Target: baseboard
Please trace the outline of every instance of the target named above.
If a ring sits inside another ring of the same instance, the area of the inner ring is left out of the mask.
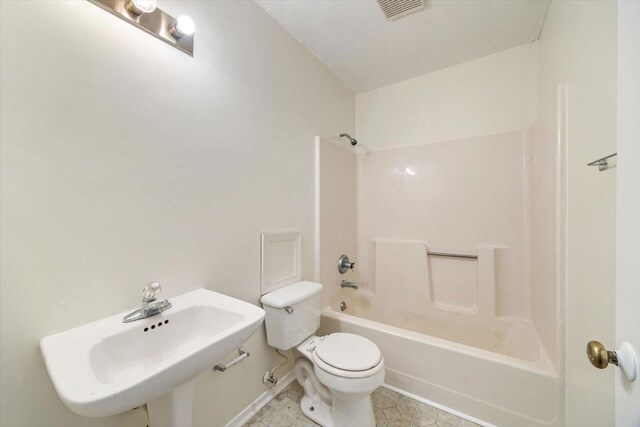
[[[250,420],[256,413],[270,402],[274,397],[295,380],[295,372],[292,370],[287,373],[278,381],[277,385],[267,390],[263,393],[253,402],[245,408],[224,426],[226,427],[240,427]]]
[[[445,406],[421,397],[385,383],[383,383],[382,386],[390,390],[391,390],[415,400],[452,414],[464,419],[475,423],[485,427],[495,427],[494,425],[478,419]]]

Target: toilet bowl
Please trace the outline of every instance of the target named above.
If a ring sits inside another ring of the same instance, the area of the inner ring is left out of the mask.
[[[322,300],[321,296],[322,284],[304,281],[288,285],[262,296],[261,301],[266,312],[265,322],[268,344],[280,350],[295,349],[296,360],[295,365],[296,379],[304,389],[305,395],[301,401],[301,409],[307,417],[324,427],[375,427],[375,421],[370,394],[384,382],[384,359],[380,350],[372,341],[357,335],[346,333],[335,333],[320,337],[314,335],[320,325],[320,317]]]
[[[324,427],[376,426],[370,394],[384,382],[384,359],[378,347],[368,339],[357,335],[345,333],[335,333],[324,337],[311,337],[296,348],[300,355],[296,361],[296,378],[305,390],[305,396],[301,403],[301,409],[306,416]]]

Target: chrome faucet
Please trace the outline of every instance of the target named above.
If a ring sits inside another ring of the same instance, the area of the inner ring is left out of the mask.
[[[350,282],[348,281],[342,280],[341,285],[342,288],[350,288],[356,290],[358,289],[358,285],[354,282]]]
[[[123,322],[127,323],[147,318],[160,313],[172,307],[172,304],[166,299],[157,301],[156,296],[163,290],[158,282],[152,282],[143,289],[142,307],[128,314],[123,318]]]

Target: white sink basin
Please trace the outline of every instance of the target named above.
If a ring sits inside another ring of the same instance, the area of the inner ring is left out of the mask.
[[[190,425],[193,381],[198,374],[211,368],[248,339],[263,321],[265,312],[255,305],[208,290],[200,289],[172,299],[172,308],[157,315],[130,323],[122,323],[123,313],[41,339],[40,345],[49,374],[59,396],[69,408],[80,415],[95,417],[115,415],[148,402],[152,425]],[[155,407],[164,413],[154,414]]]

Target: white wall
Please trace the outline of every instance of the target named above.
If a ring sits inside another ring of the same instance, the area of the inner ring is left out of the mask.
[[[1,296],[1,426],[145,426],[141,411],[104,419],[87,419],[75,415],[63,405],[53,390],[39,352],[38,340],[43,336],[137,307],[142,287],[151,280],[160,281],[168,298],[204,286],[257,304],[259,293],[259,233],[264,230],[297,228],[303,232],[303,272],[306,279],[313,279],[314,136],[354,130],[354,95],[253,2],[160,2],[159,7],[176,16],[183,13],[192,16],[197,26],[193,59],[86,1],[8,2],[1,3],[1,167],[2,171]],[[195,426],[221,426],[263,391],[262,375],[276,360],[261,330],[246,344],[253,357],[225,374],[206,372],[197,381],[194,414]]]
[[[567,236],[566,335],[566,426],[608,426],[614,424],[614,369],[598,370],[589,365],[584,348],[589,340],[596,339],[609,346],[614,343],[616,180],[616,168],[601,172],[585,164],[616,151],[616,61],[617,3],[612,1],[556,1],[551,4],[540,38],[540,99],[537,127],[544,129],[556,129],[556,91],[559,84],[568,82]]]
[[[536,119],[538,64],[538,43],[530,43],[408,80],[357,95],[356,120],[357,138],[361,144],[375,151],[516,131],[529,128]]]

